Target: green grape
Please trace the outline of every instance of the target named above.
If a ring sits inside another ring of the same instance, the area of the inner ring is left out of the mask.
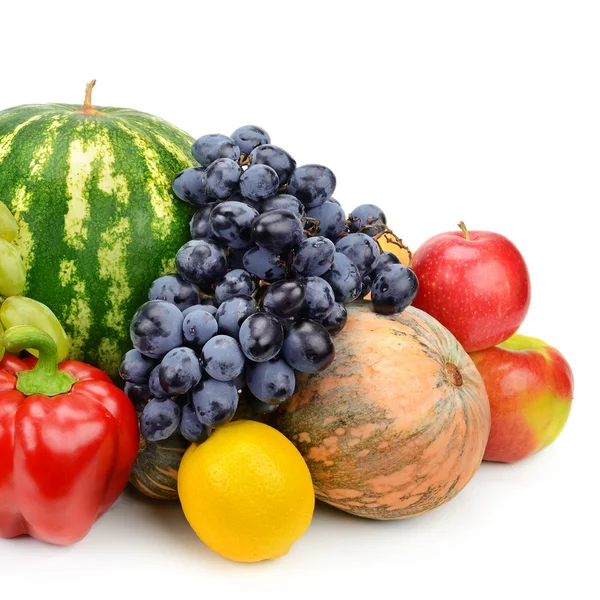
[[[18,233],[18,226],[14,217],[4,203],[0,202],[0,238],[12,242],[16,237]]]
[[[2,338],[3,338],[3,335],[4,329],[1,323],[0,324],[0,361],[3,359],[5,351]]]
[[[6,299],[0,307],[0,322],[5,330],[15,326],[24,325],[33,326],[37,327],[52,337],[56,344],[58,353],[58,358],[59,362],[65,361],[69,353],[69,341],[63,328],[53,312],[45,305],[32,299],[21,296],[13,296]],[[29,350],[30,353],[37,356],[37,351]]]
[[[18,251],[11,243],[0,237],[0,296],[8,297],[20,295],[24,290],[26,278],[26,272],[20,255]]]

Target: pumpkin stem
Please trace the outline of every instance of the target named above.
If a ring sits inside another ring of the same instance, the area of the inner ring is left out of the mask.
[[[458,225],[458,226],[461,230],[463,233],[466,240],[469,240],[470,238],[469,233],[465,224],[462,220]]]
[[[82,107],[78,112],[81,114],[96,116],[103,116],[107,114],[100,111],[93,107],[92,102],[92,95],[93,89],[96,84],[96,80],[95,79],[90,82],[86,84],[86,87],[84,103]]]
[[[447,362],[445,366],[448,379],[449,383],[455,387],[461,387],[463,384],[463,379],[459,369],[454,363]]]
[[[8,352],[15,354],[25,349],[32,348],[39,352],[39,357],[34,369],[17,373],[17,382],[16,389],[27,396],[41,394],[51,397],[69,392],[78,379],[67,372],[58,369],[58,354],[56,344],[51,336],[36,327],[30,326],[15,326],[7,330],[4,334],[1,341]]]

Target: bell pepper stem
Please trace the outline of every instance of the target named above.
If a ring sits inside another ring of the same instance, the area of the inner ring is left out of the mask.
[[[38,351],[39,357],[35,367],[31,370],[17,373],[17,382],[16,389],[27,396],[41,394],[51,397],[69,392],[78,379],[69,373],[58,369],[58,355],[56,345],[53,338],[35,326],[15,326],[5,331],[2,338],[2,343],[7,351],[14,354],[26,349],[34,349]]]

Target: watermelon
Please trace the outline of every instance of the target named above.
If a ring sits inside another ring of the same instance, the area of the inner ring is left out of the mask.
[[[137,308],[147,300],[148,288],[155,278],[173,270],[175,253],[189,238],[189,222],[193,213],[192,207],[176,199],[171,189],[172,182],[178,172],[195,164],[191,155],[192,137],[156,116],[129,109],[91,106],[92,83],[88,85],[84,106],[56,104],[18,106],[0,112],[0,199],[14,213],[20,231],[14,242],[23,259],[27,274],[26,295],[47,305],[62,322],[71,344],[70,357],[97,365],[115,379],[122,354],[130,348],[129,323]]]

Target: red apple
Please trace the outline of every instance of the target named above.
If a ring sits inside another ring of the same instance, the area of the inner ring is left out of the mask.
[[[462,231],[448,232],[434,236],[421,245],[415,252],[412,267],[419,280],[419,290],[413,304],[431,315],[452,332],[468,353],[492,347],[506,340],[517,331],[526,316],[530,302],[530,279],[528,270],[522,255],[511,241],[498,233],[483,231],[468,232],[462,221],[459,226]]]
[[[553,442],[563,430],[570,413],[574,388],[573,375],[569,365],[561,353],[541,340],[517,334],[499,346],[470,354],[484,381],[490,402],[491,412],[491,429],[483,460],[502,462],[514,462],[536,453]]]

